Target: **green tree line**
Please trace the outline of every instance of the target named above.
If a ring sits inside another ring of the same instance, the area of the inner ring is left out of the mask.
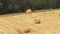
[[[60,8],[60,0],[0,0],[0,13],[12,13],[21,12],[25,12],[25,10],[31,8],[29,9],[35,10],[48,9],[53,8],[51,9]]]

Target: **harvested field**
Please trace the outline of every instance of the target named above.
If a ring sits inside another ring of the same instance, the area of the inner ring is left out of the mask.
[[[38,10],[36,13],[36,11],[31,14],[27,14],[23,13],[19,14],[20,13],[16,14],[12,14],[4,15],[0,15],[0,34],[60,34],[60,10],[58,9],[54,10]],[[39,24],[35,24],[34,21],[35,18],[40,19],[41,23]],[[27,28],[30,28],[31,31],[27,33],[26,33],[23,31]],[[41,12],[40,13],[40,11],[41,11]]]

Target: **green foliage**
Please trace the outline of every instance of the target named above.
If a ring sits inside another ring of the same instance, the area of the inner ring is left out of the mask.
[[[3,12],[6,11],[7,13],[13,11],[13,12],[17,11],[16,12],[20,11],[21,12],[26,10],[27,9],[31,8],[33,10],[38,10],[43,9],[56,8],[60,8],[60,0],[4,0],[0,0],[0,9],[1,9],[4,10]],[[0,10],[0,11],[1,12],[3,11]],[[26,2],[28,1],[28,3]],[[10,9],[11,11],[9,11]],[[3,8],[4,8],[5,9],[3,9]]]

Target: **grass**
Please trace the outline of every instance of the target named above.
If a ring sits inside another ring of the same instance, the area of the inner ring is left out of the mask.
[[[60,15],[60,9],[54,9],[50,10],[38,10],[34,12],[32,14],[18,13],[14,14],[2,15],[4,16],[0,15],[0,34],[60,34],[60,18],[59,13]],[[35,18],[39,18],[41,20],[41,24],[35,24],[34,21]],[[24,29],[26,28],[31,28],[31,32],[29,33],[24,33]],[[41,12],[40,13],[40,11],[41,11]]]

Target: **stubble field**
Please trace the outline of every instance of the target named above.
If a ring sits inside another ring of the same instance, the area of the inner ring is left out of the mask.
[[[60,34],[60,9],[55,9],[53,10],[38,10],[34,12],[31,14],[20,13],[12,14],[4,15],[0,15],[0,34]],[[40,19],[41,23],[39,24],[35,24],[34,21],[35,18]],[[27,28],[30,28],[31,31],[27,33],[26,33],[23,31]],[[40,11],[41,11],[41,12],[40,13]]]

